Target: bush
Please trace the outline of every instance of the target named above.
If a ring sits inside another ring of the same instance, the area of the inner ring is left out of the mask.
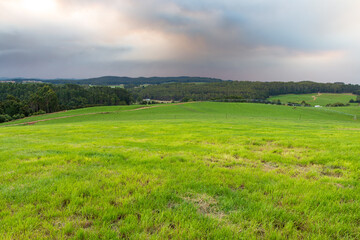
[[[192,100],[188,97],[183,97],[185,98],[182,98],[181,102],[188,102]]]
[[[11,117],[14,119],[18,119],[23,118],[26,116],[23,114],[16,114]]]
[[[2,123],[6,121],[6,119],[4,115],[0,115],[0,123]]]
[[[0,123],[7,122],[12,120],[12,116],[11,118],[10,116],[6,114],[2,114],[1,116],[0,114]]]
[[[326,107],[336,107],[349,106],[349,104],[346,105],[342,103],[337,102],[339,103],[327,104]]]
[[[35,112],[31,115],[40,115],[45,114],[47,113],[43,110],[39,110],[38,112]]]
[[[304,101],[303,102],[302,100],[301,105],[306,107],[310,107],[311,105],[307,103]]]

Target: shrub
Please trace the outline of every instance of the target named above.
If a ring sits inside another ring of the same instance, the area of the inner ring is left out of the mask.
[[[348,106],[349,104],[346,105],[342,103],[338,102],[339,103],[327,104],[326,107],[337,107]]]
[[[14,119],[18,119],[23,118],[26,116],[23,114],[16,114],[11,117]]]
[[[0,115],[0,123],[11,121],[13,118],[7,114],[4,114]]]
[[[35,112],[31,115],[40,115],[45,114],[47,113],[43,110],[39,110],[38,112]]]

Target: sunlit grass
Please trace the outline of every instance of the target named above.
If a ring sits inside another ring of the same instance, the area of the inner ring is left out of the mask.
[[[180,105],[159,105],[153,108],[133,111],[113,111],[116,107],[105,109],[85,109],[73,111],[73,115],[97,112],[111,112],[107,114],[86,115],[40,122],[33,125],[0,127],[0,236],[5,239],[169,239],[198,239],[202,238],[223,239],[274,239],[278,238],[333,239],[356,239],[360,237],[359,179],[360,167],[359,122],[348,115],[311,108],[296,108],[258,104],[226,103],[191,103]],[[345,110],[352,114],[358,113],[358,108],[353,107]]]
[[[348,93],[339,94],[329,93],[314,93],[310,94],[290,94],[274,96],[270,97],[269,100],[275,101],[279,100],[283,103],[291,102],[296,103],[300,103],[303,101],[313,106],[318,105],[325,106],[328,104],[340,103],[347,104],[351,99],[356,100],[356,95]],[[353,104],[351,105],[355,105],[357,104]]]

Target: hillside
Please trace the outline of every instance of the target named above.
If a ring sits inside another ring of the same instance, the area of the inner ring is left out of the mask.
[[[360,155],[359,132],[359,121],[352,116],[360,113],[358,107],[338,108],[334,111],[329,111],[325,108],[296,108],[272,105],[240,103],[203,103],[165,104],[150,106],[116,106],[89,108],[33,117],[0,125],[0,182],[0,235],[7,239],[170,239],[260,239],[360,239],[359,215],[360,193],[359,184],[360,164],[356,157]]]
[[[318,105],[322,106],[326,106],[328,104],[339,103],[348,104],[351,99],[356,100],[358,96],[350,93],[339,94],[321,93],[311,93],[309,94],[289,94],[283,95],[273,96],[268,99],[271,101],[275,101],[279,100],[283,103],[291,102],[296,103],[300,103],[303,101],[313,106]]]
[[[185,99],[199,101],[215,100],[234,99],[260,99],[264,100],[269,97],[285,94],[310,94],[315,92],[330,93],[354,93],[358,94],[360,90],[360,85],[331,83],[321,83],[305,81],[301,82],[262,82],[240,81],[222,81],[224,82],[205,83],[201,84],[189,83],[176,83],[156,85],[152,85],[145,87],[129,89],[135,99],[143,99],[147,98],[161,100],[172,100],[179,101]]]

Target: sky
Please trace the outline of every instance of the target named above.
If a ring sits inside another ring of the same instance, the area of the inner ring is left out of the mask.
[[[194,76],[219,78],[227,80],[272,81],[303,81],[360,83],[360,1],[356,0],[174,0],[0,0],[0,77],[53,78],[84,78],[108,75],[136,77],[143,76]]]

